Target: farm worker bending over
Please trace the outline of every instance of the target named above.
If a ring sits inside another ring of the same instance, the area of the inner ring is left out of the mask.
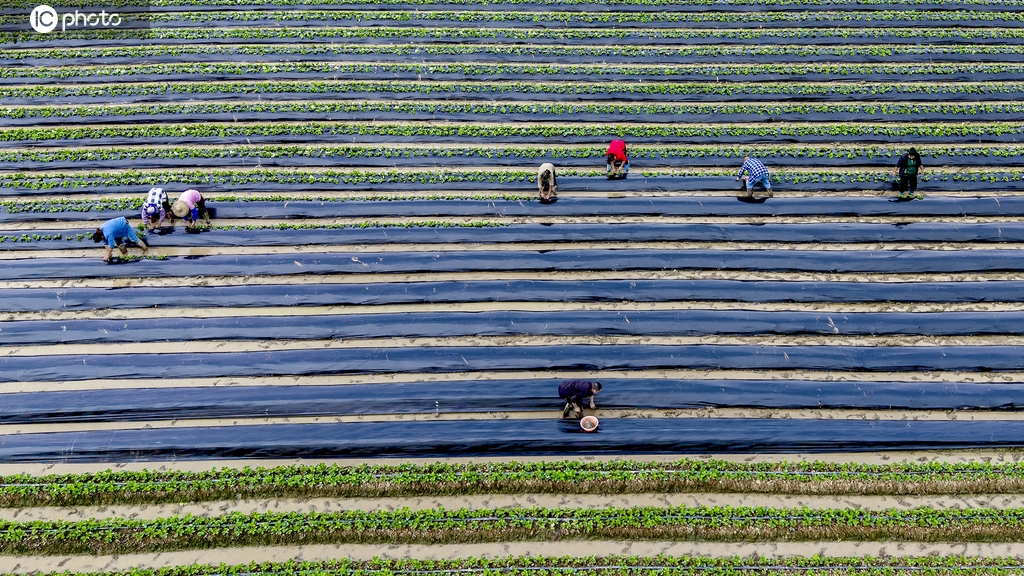
[[[183,192],[177,201],[172,205],[172,213],[179,218],[183,218],[188,222],[190,226],[196,224],[201,213],[208,225],[210,221],[209,213],[206,206],[205,200],[197,190],[190,189]]]
[[[758,184],[762,184],[765,188],[769,197],[772,196],[769,172],[762,162],[749,156],[745,156],[744,161],[738,174],[736,180],[740,181],[744,173],[748,174],[745,184],[744,189],[748,190],[751,196],[753,196],[753,187]]]
[[[629,163],[626,151],[626,143],[622,140],[617,139],[612,141],[606,153],[606,171],[609,179],[618,179],[625,178],[629,170]]]
[[[916,198],[923,199],[924,195],[917,195],[916,190],[918,183],[917,177],[923,165],[920,157],[915,148],[911,147],[908,151],[899,158],[893,173],[894,176],[898,175],[899,179],[899,199],[911,199]]]
[[[563,411],[563,418],[568,417],[569,412],[573,411],[576,417],[582,417],[582,402],[589,398],[589,405],[592,410],[597,409],[593,398],[602,388],[601,382],[582,380],[570,380],[562,382],[558,389],[559,396],[566,401]]]
[[[162,226],[167,214],[171,209],[167,195],[161,188],[151,188],[145,202],[142,207],[141,214],[143,221],[147,224],[147,229],[152,230]],[[173,215],[170,222],[173,226]]]
[[[541,203],[550,203],[555,201],[557,196],[557,184],[555,167],[550,163],[545,163],[540,166],[537,180],[540,196]]]
[[[103,258],[104,263],[109,261],[113,248],[117,247],[123,255],[127,254],[127,247],[120,240],[130,241],[140,246],[144,252],[148,251],[148,246],[145,242],[141,240],[132,227],[124,217],[119,217],[107,221],[101,227],[96,229],[92,236],[94,242],[107,242],[106,252]]]

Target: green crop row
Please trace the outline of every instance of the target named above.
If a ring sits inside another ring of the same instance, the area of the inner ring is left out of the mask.
[[[510,226],[508,223],[485,221],[457,222],[432,220],[426,221],[394,222],[390,221],[368,221],[344,224],[313,223],[293,224],[288,223],[245,225],[225,226],[211,226],[212,229],[230,231],[287,230],[357,229],[382,228],[485,228]],[[24,243],[54,241],[76,241],[81,242],[92,237],[90,233],[84,233],[26,234],[0,234],[0,242]],[[139,232],[144,235],[146,231],[145,223],[139,223]]]
[[[760,462],[756,463],[690,459],[673,462],[582,462],[578,461],[338,466],[334,465],[298,465],[269,468],[215,469],[204,471],[119,471],[41,476],[21,475],[0,477],[0,506],[9,507],[126,503],[206,501],[224,499],[265,497],[365,497],[502,493],[735,492],[814,494],[955,494],[1020,492],[1024,487],[1024,463],[900,463],[881,465],[813,462],[791,463]]]
[[[360,136],[365,137],[444,138],[470,138],[477,139],[500,138],[552,139],[567,138],[675,138],[682,139],[759,138],[842,137],[857,138],[880,137],[898,139],[969,137],[981,139],[994,137],[1015,136],[1024,137],[1024,123],[848,123],[773,125],[616,124],[583,123],[538,124],[520,123],[503,125],[468,123],[413,123],[323,122],[281,123],[267,122],[256,124],[171,124],[137,125],[112,127],[88,126],[0,129],[0,142],[69,140],[78,141],[101,138],[118,138],[148,141],[159,139],[191,138],[314,137]]]
[[[591,509],[506,508],[473,510],[429,509],[425,510],[313,512],[307,513],[231,513],[212,517],[176,516],[147,520],[115,518],[101,520],[0,522],[0,552],[19,554],[116,554],[198,548],[336,543],[455,543],[561,539],[676,540],[735,541],[764,540],[806,541],[811,540],[970,541],[1020,542],[1024,537],[1024,509],[889,509],[885,510],[742,507],[695,507],[677,506]]]
[[[6,98],[28,98],[51,99],[82,97],[101,98],[186,94],[353,94],[378,92],[401,94],[415,93],[518,94],[606,95],[621,94],[734,96],[741,95],[764,95],[800,97],[833,95],[870,97],[891,94],[922,95],[1002,95],[1015,99],[1024,89],[1024,83],[995,82],[953,83],[887,83],[781,82],[742,83],[738,82],[665,82],[649,83],[627,82],[554,82],[368,81],[278,81],[119,83],[95,85],[62,85],[0,86],[0,101]]]
[[[370,171],[333,169],[299,170],[284,169],[280,170],[253,169],[249,170],[215,170],[127,171],[120,173],[89,172],[71,173],[16,173],[0,175],[0,189],[15,189],[36,191],[57,190],[77,190],[93,188],[164,185],[171,183],[196,186],[211,185],[237,186],[266,184],[289,185],[356,185],[401,184],[436,185],[448,183],[526,184],[535,181],[536,174],[531,170],[476,169],[456,170],[391,169]],[[814,171],[778,170],[771,175],[775,181],[791,184],[844,183],[878,184],[889,181],[889,170],[822,169]],[[922,182],[978,182],[995,183],[1018,182],[1024,180],[1024,172],[1014,169],[999,170],[963,169],[953,172],[930,171],[919,177]],[[704,169],[643,170],[643,177],[702,177],[717,178],[734,176],[734,170]],[[564,176],[605,177],[604,170],[564,168],[559,173]]]
[[[150,30],[114,29],[61,32],[61,39],[96,39],[109,40],[140,39],[148,43],[166,40],[208,41],[215,40],[236,40],[253,41],[273,39],[287,39],[299,41],[317,41],[351,39],[442,39],[454,42],[483,39],[530,41],[578,41],[615,39],[680,40],[714,39],[722,42],[779,38],[796,41],[811,39],[854,39],[867,40],[896,38],[921,41],[956,40],[964,42],[982,40],[1018,40],[1024,37],[1024,29],[999,27],[984,28],[933,27],[859,28],[826,27],[725,29],[649,29],[635,28],[625,29],[543,28],[435,27],[269,27],[248,26],[223,28],[206,27],[156,28]],[[0,43],[13,44],[39,40],[34,32],[0,32]]]
[[[540,158],[563,159],[604,159],[604,146],[547,147],[543,146],[503,146],[499,147],[477,146],[428,147],[395,145],[287,146],[218,145],[199,147],[156,147],[76,148],[38,151],[33,149],[0,151],[0,163],[109,161],[221,159],[254,158],[356,159],[377,158],[411,159],[416,158],[470,158],[535,160]],[[764,159],[891,159],[905,153],[906,147],[876,146],[791,145],[705,146],[656,146],[634,145],[628,150],[631,158],[661,159],[672,158],[742,158],[749,155]],[[1024,146],[984,146],[964,145],[934,146],[922,145],[917,148],[922,157],[952,156],[957,157],[1016,158],[1024,156]]]
[[[388,201],[403,200],[500,200],[513,201],[534,199],[536,195],[503,194],[453,193],[451,194],[421,194],[405,196],[381,195],[353,196],[346,197],[336,196],[294,196],[282,195],[260,196],[232,196],[222,195],[207,197],[212,203],[233,202],[288,202],[305,201],[328,202]],[[110,211],[139,211],[144,201],[144,190],[140,190],[140,195],[134,198],[117,198],[83,199],[66,198],[37,200],[0,200],[0,207],[9,214],[20,213],[48,213]]]
[[[346,63],[324,62],[262,63],[226,62],[147,64],[122,66],[0,67],[0,79],[61,79],[107,77],[129,78],[142,75],[197,75],[242,76],[292,73],[315,74],[377,74],[381,73],[485,75],[513,74],[518,75],[592,75],[597,76],[630,75],[661,77],[681,75],[695,75],[705,77],[767,75],[799,76],[804,75],[846,76],[855,75],[888,75],[897,76],[918,75],[938,77],[963,74],[1024,74],[1024,64],[1016,63],[822,63],[800,64],[682,64],[657,65],[609,64],[447,63]]]
[[[453,560],[375,559],[367,561],[341,559],[319,562],[288,561],[279,563],[271,562],[236,565],[197,565],[150,569],[134,569],[129,572],[76,573],[63,572],[60,576],[394,576],[433,574],[440,576],[472,575],[489,576],[532,576],[537,574],[575,576],[598,574],[606,576],[637,576],[647,574],[659,576],[734,576],[740,574],[774,575],[779,573],[823,576],[840,575],[887,576],[917,574],[932,576],[1009,576],[1020,573],[1022,562],[1015,558],[985,558],[961,556],[940,556],[899,558],[889,557],[746,557],[719,558],[686,556],[675,557],[660,555],[652,557],[623,556],[586,557],[582,556],[544,557],[532,556],[495,559],[470,557]]]
[[[521,5],[582,5],[599,4],[603,6],[688,6],[707,7],[720,9],[725,6],[834,6],[838,7],[859,6],[887,6],[895,4],[894,0],[615,0],[598,2],[594,0],[317,0],[316,5],[325,6],[370,5],[459,5],[482,6]],[[906,6],[955,6],[959,5],[1004,7],[1024,5],[1023,0],[903,0],[898,4]],[[150,8],[174,8],[192,6],[252,6],[251,0],[147,0],[143,3]],[[283,6],[307,6],[310,2],[303,0],[261,0],[260,5]],[[91,7],[96,4],[90,0],[66,0],[61,3],[62,8]],[[104,7],[128,7],[139,6],[139,0],[107,0]],[[36,4],[35,0],[8,0],[8,8],[33,8]]]
[[[298,45],[174,45],[128,46],[97,48],[58,48],[0,51],[0,60],[91,58],[147,58],[169,56],[295,56],[395,55],[400,56],[501,55],[551,57],[618,57],[641,58],[686,57],[728,57],[732,56],[755,57],[794,56],[809,57],[895,57],[917,55],[936,57],[955,55],[1024,55],[1024,45],[896,45],[892,44],[870,45],[753,45],[727,46],[701,45],[679,46],[545,46],[462,44],[362,44],[348,45],[302,44]]]
[[[894,116],[957,115],[968,117],[983,114],[1021,114],[1024,110],[1024,102],[946,103],[751,103],[622,103],[608,102],[580,103],[490,102],[433,100],[429,101],[380,101],[357,101],[283,102],[267,101],[151,104],[0,107],[0,118],[15,119],[44,118],[107,117],[166,115],[192,116],[238,114],[265,114],[271,116],[286,114],[300,114],[312,116],[377,112],[410,115],[478,115],[483,116],[528,115],[570,117],[574,115],[703,115],[711,117],[729,116],[832,115]]]
[[[402,10],[375,11],[357,10],[258,10],[154,13],[146,14],[146,19],[154,23],[185,23],[193,25],[215,22],[250,22],[255,21],[302,22],[346,20],[359,22],[366,21],[392,21],[403,22],[426,21],[479,22],[511,22],[603,24],[631,25],[653,23],[677,23],[684,24],[707,23],[747,24],[787,22],[798,23],[827,22],[965,22],[974,25],[978,23],[1024,22],[1024,11],[950,10],[937,11],[925,10],[827,11],[646,12],[640,11],[542,11]],[[15,16],[15,21],[20,23],[21,16]]]

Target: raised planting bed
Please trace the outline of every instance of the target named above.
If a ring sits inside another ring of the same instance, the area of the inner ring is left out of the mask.
[[[769,82],[747,83],[695,82],[467,82],[427,81],[326,81],[202,82],[10,86],[0,88],[0,105],[72,105],[104,103],[115,100],[120,103],[177,102],[199,99],[206,101],[251,99],[255,96],[262,100],[322,100],[344,98],[403,100],[426,100],[430,99],[559,101],[584,99],[594,101],[627,99],[631,101],[772,102],[802,101],[915,102],[921,101],[964,102],[989,102],[1024,100],[1024,84],[1012,82],[941,83],[901,83]]]
[[[637,80],[711,81],[715,79],[744,82],[789,80],[800,81],[828,81],[840,76],[849,81],[939,81],[950,82],[1017,81],[1024,72],[1024,64],[1011,63],[855,64],[605,64],[442,63],[404,63],[316,62],[308,61],[293,63],[243,63],[225,62],[158,64],[140,64],[129,67],[121,66],[11,67],[0,69],[0,86],[30,83],[48,84],[72,82],[91,82],[218,81],[242,77],[252,80],[314,80],[327,75],[350,80],[378,80],[385,79],[480,80]]]
[[[1012,463],[898,463],[882,465],[814,462],[741,462],[718,460],[684,459],[670,462],[639,462],[626,460],[603,462],[566,461],[447,464],[362,465],[358,466],[311,465],[241,468],[216,468],[206,471],[108,471],[92,473],[33,476],[26,474],[2,477],[0,484],[0,506],[13,507],[196,502],[225,499],[291,497],[367,497],[521,493],[735,492],[811,494],[938,494],[1011,493],[1024,488],[1024,466]]]
[[[881,144],[892,146],[893,141],[921,144],[958,143],[1015,143],[1024,140],[1024,123],[1014,122],[973,123],[832,123],[687,125],[683,124],[550,123],[458,123],[354,122],[336,121],[292,123],[274,122],[250,123],[214,123],[52,127],[0,129],[0,141],[12,145],[35,146],[113,146],[136,145],[141,141],[151,144],[217,144],[302,143],[306,144],[345,143],[351,142],[380,144],[411,143],[436,145],[443,142],[471,145],[498,143],[536,144],[548,141],[570,144],[606,145],[610,139],[623,138],[632,143],[692,145],[696,141],[728,145],[807,143]]]

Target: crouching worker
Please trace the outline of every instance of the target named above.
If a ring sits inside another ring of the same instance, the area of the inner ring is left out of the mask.
[[[555,202],[557,198],[557,184],[555,168],[552,163],[545,163],[540,166],[537,179],[540,196],[540,202],[545,204]]]
[[[143,220],[146,224],[148,230],[153,230],[162,226],[164,221],[171,210],[167,195],[161,188],[151,188],[145,202],[142,207],[141,214]],[[171,226],[174,223],[173,215],[170,219]]]
[[[204,217],[206,224],[210,224],[210,217],[205,200],[197,190],[190,189],[183,192],[177,201],[172,205],[172,213],[177,217],[185,219],[190,227],[196,225],[200,214]]]
[[[559,386],[558,391],[559,395],[566,403],[563,409],[563,418],[567,418],[571,410],[576,418],[580,418],[583,416],[582,409],[583,401],[589,399],[589,408],[595,411],[596,407],[594,400],[594,396],[603,388],[600,382],[583,380],[571,380],[565,381]]]
[[[625,179],[629,171],[629,163],[626,151],[626,144],[622,139],[612,140],[606,154],[606,171],[608,179]]]
[[[96,229],[92,236],[94,242],[106,242],[106,252],[102,260],[105,262],[109,262],[112,251],[116,246],[122,255],[127,255],[127,247],[125,244],[130,241],[140,246],[143,252],[148,251],[148,245],[142,240],[141,240],[132,227],[124,217],[120,217],[109,220],[100,227]]]
[[[745,155],[744,161],[738,174],[736,180],[740,181],[745,173],[748,175],[744,184],[743,190],[747,191],[749,196],[753,198],[754,192],[754,186],[759,184],[764,186],[768,198],[773,196],[771,189],[769,170],[758,160]]]

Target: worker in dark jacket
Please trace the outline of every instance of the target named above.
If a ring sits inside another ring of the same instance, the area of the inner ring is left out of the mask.
[[[582,417],[582,407],[583,401],[589,399],[589,405],[592,410],[597,409],[593,398],[602,388],[601,382],[582,380],[570,380],[562,382],[558,389],[559,396],[566,402],[563,412],[563,418],[568,417],[569,412],[573,410],[575,417]]]
[[[923,199],[924,195],[915,194],[918,183],[918,176],[923,166],[921,159],[915,148],[911,147],[908,152],[902,155],[899,159],[894,170],[893,175],[899,177],[899,192],[898,199],[905,200],[916,198]]]

